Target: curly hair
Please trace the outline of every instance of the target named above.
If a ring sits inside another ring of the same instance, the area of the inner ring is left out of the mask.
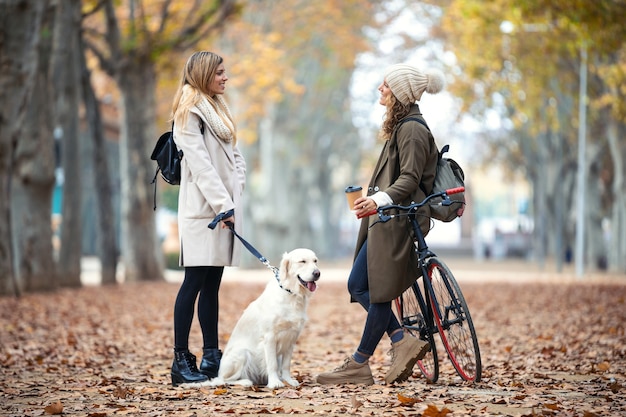
[[[390,139],[399,120],[405,117],[409,113],[412,103],[404,104],[399,101],[393,94],[390,94],[386,106],[386,111],[380,135],[382,139],[386,140]]]

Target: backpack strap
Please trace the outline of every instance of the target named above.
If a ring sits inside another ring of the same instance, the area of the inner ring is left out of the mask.
[[[413,117],[409,117],[404,119],[403,119],[399,122],[398,126],[396,126],[394,135],[395,134],[397,134],[397,130],[400,126],[402,124],[407,121],[415,121],[421,124],[430,132],[432,131],[430,129],[426,122],[421,118]],[[425,188],[425,187],[421,181],[419,185],[419,186],[426,196],[430,194]],[[439,154],[439,159],[441,159],[441,155],[449,149],[448,145],[446,145]]]
[[[398,129],[400,125],[407,121],[414,121],[418,122],[428,129],[430,133],[430,129],[424,119],[414,117],[410,117],[401,120],[396,128],[397,129]]]

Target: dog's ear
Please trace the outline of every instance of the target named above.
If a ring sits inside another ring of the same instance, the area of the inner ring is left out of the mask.
[[[285,252],[284,252],[282,257],[280,269],[281,273],[282,273],[286,275],[288,272],[290,266],[289,259],[289,253]]]

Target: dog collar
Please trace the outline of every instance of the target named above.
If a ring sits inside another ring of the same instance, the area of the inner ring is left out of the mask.
[[[273,271],[277,282],[280,288],[293,295],[294,294],[290,289],[283,287],[280,281],[279,274],[279,269],[274,267],[270,267]]]

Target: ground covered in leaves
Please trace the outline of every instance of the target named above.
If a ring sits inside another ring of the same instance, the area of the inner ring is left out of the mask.
[[[514,271],[504,263],[498,267],[476,265],[466,270],[448,261],[459,280],[477,329],[483,362],[483,380],[472,385],[461,381],[440,349],[441,374],[438,383],[430,384],[416,372],[407,382],[386,386],[383,379],[389,364],[389,339],[383,340],[370,363],[377,383],[372,386],[321,386],[314,383],[315,374],[335,368],[357,346],[365,317],[359,306],[349,303],[344,280],[348,272],[334,270],[335,279],[327,279],[322,262],[322,279],[309,307],[309,321],[296,347],[292,367],[301,387],[270,390],[263,387],[173,388],[168,377],[172,358],[172,311],[178,286],[176,282],[126,284],[110,287],[88,286],[81,289],[0,299],[0,416],[38,416],[56,414],[93,417],[128,415],[157,416],[235,416],[272,415],[333,416],[339,415],[384,416],[508,415],[517,416],[590,416],[626,415],[626,277],[578,280],[570,275],[547,276],[523,266]],[[265,269],[254,272],[260,279],[238,279],[236,271],[227,276],[222,284],[220,330],[223,347],[243,308],[263,290],[263,281],[273,276]],[[201,355],[200,329],[195,321],[190,344],[197,356]]]

